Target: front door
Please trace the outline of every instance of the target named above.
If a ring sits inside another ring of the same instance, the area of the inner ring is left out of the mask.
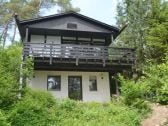
[[[82,77],[80,76],[69,76],[68,79],[68,94],[70,99],[78,100],[82,100]]]

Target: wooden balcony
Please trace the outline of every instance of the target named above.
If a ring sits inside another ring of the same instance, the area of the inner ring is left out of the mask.
[[[105,68],[107,66],[117,65],[120,66],[130,66],[134,65],[135,61],[135,49],[129,48],[121,48],[102,46],[82,45],[63,44],[59,45],[57,44],[29,43],[25,43],[24,46],[24,51],[23,49],[24,56],[31,56],[34,58],[34,62],[36,63],[47,64],[51,66],[54,64],[60,64],[60,66],[64,64],[66,64],[64,66],[68,65],[69,64],[73,64],[73,66],[87,65],[91,65],[93,66],[98,65]],[[39,66],[40,65],[36,66],[39,67]]]

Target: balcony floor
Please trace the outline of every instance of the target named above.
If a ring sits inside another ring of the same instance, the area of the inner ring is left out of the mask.
[[[37,70],[62,70],[79,71],[117,71],[131,69],[133,65],[133,62],[131,61],[130,60],[128,64],[128,61],[109,60],[107,61],[106,59],[105,64],[106,65],[103,65],[102,60],[88,59],[79,59],[77,64],[77,62],[76,59],[70,58],[67,59],[63,58],[54,58],[52,59],[52,63],[50,63],[50,58],[34,58],[34,69]]]

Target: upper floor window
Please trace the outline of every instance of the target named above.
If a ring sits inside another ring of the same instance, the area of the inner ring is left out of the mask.
[[[48,76],[47,81],[47,89],[50,90],[61,90],[61,76]]]
[[[105,42],[105,39],[95,39],[94,37],[93,41],[96,42]]]
[[[77,24],[73,23],[67,23],[67,28],[72,29],[77,29]]]

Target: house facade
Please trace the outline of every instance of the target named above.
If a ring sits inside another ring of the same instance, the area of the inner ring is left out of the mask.
[[[80,14],[73,12],[68,12],[70,13],[65,13],[43,17],[28,20],[24,20],[20,21],[17,15],[15,17],[22,40],[24,46],[23,51],[23,55],[24,59],[27,57],[33,57],[34,67],[34,76],[31,80],[30,86],[34,89],[43,90],[47,90],[53,94],[57,98],[69,98],[77,100],[87,101],[107,102],[110,101],[111,95],[116,93],[118,87],[114,79],[114,74],[125,71],[131,71],[133,65],[135,61],[134,49],[126,48],[118,48],[110,46],[115,39],[121,32],[121,30],[117,28],[98,21]]]

